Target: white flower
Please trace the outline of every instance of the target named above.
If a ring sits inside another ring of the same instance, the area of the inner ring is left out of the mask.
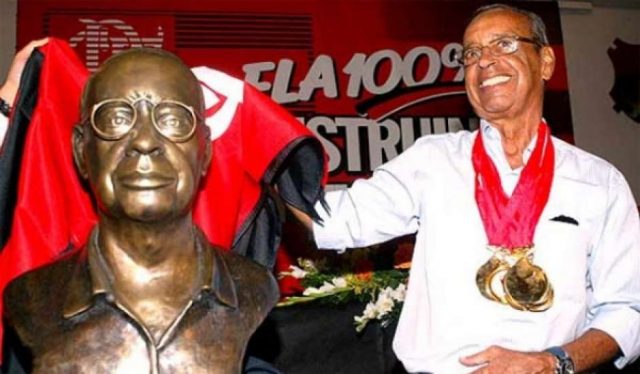
[[[376,301],[375,306],[377,313],[377,317],[378,319],[383,316],[390,312],[393,308],[395,304],[394,300],[389,296],[389,292],[382,291],[379,295]]]
[[[395,289],[389,286],[379,290],[376,298],[368,303],[360,316],[354,316],[355,330],[360,333],[371,321],[375,320],[379,321],[381,327],[385,327],[392,323],[393,319],[391,314],[396,306],[400,304],[404,301],[406,294],[406,284],[400,283]],[[340,284],[335,277],[332,281],[334,285]]]
[[[404,283],[400,283],[396,289],[391,291],[390,294],[391,298],[396,301],[404,301],[406,294],[406,286]]]
[[[290,271],[287,274],[297,279],[301,279],[305,278],[308,273],[308,272],[294,265],[290,265],[289,268]]]
[[[362,316],[354,316],[354,321],[359,325],[363,324],[364,321],[365,325],[367,321],[368,323],[368,319],[366,317]]]
[[[349,285],[344,277],[335,277],[337,278],[333,278],[332,281],[333,285],[338,288],[345,288]]]
[[[361,316],[354,316],[354,320],[356,324],[356,331],[361,332],[371,320],[376,318],[376,310],[375,305],[370,301],[366,306]]]
[[[364,309],[362,317],[368,320],[369,320],[377,318],[378,312],[375,304],[371,302],[369,302]]]
[[[320,286],[319,290],[324,293],[329,292],[336,288],[337,287],[333,284],[325,281],[321,287]]]
[[[303,292],[303,294],[304,296],[308,296],[323,293],[318,288],[312,287],[308,287]]]
[[[309,287],[304,290],[303,293],[304,296],[319,295],[330,293],[337,287],[333,284],[325,281],[322,286],[318,288],[314,287]]]

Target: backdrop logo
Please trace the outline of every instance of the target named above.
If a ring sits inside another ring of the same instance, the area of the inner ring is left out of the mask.
[[[157,46],[176,53],[190,66],[209,66],[236,77],[242,78],[283,105],[318,137],[329,154],[330,182],[347,184],[357,177],[368,175],[375,168],[398,155],[422,136],[477,128],[478,121],[466,97],[463,81],[464,72],[454,57],[463,47],[458,42],[467,17],[476,6],[471,2],[395,2],[391,0],[370,0],[364,8],[357,2],[346,2],[341,13],[319,0],[308,2],[270,1],[268,8],[260,0],[247,0],[240,2],[181,2],[179,7],[159,2],[152,8],[147,2],[115,1],[107,8],[77,8],[77,0],[43,0],[24,4],[18,21],[19,35],[29,35],[28,29],[34,29],[32,19],[43,18],[49,34],[69,40],[90,69],[94,69],[105,59],[118,50],[135,46]],[[555,134],[570,141],[572,132],[564,59],[559,58],[558,72],[548,84],[545,116],[552,125]],[[213,133],[223,133],[238,102],[233,95],[206,83],[207,110],[211,112],[207,122]],[[543,18],[557,20],[557,3],[545,2],[549,6],[539,6]],[[562,54],[562,38],[556,23],[550,36],[557,53]],[[34,6],[49,2],[50,6]]]
[[[85,28],[73,36],[69,39],[70,45],[76,49],[80,44],[85,43],[85,63],[88,69],[92,71],[96,69],[100,63],[111,55],[130,48],[141,47],[162,48],[165,34],[162,26],[158,26],[155,35],[151,36],[140,36],[139,32],[130,25],[119,19],[110,19],[98,20],[87,18],[80,18],[79,21]]]
[[[608,49],[608,54],[613,64],[615,78],[614,85],[610,92],[610,96],[614,100],[614,104],[613,108],[618,112],[622,111],[630,118],[640,124],[640,45],[626,43],[620,39],[616,39],[613,46]]]

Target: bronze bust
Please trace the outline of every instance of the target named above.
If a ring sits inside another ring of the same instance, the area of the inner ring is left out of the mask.
[[[243,257],[222,251],[212,246],[194,224],[191,211],[202,177],[206,173],[211,157],[209,130],[203,123],[203,100],[199,83],[187,66],[172,54],[160,50],[138,49],[124,52],[109,59],[90,79],[85,86],[81,106],[82,122],[75,128],[73,142],[74,158],[80,174],[87,181],[96,201],[99,220],[86,246],[51,264],[23,275],[12,282],[5,291],[6,316],[22,341],[33,353],[33,371],[37,373],[114,373],[240,373],[243,355],[249,338],[277,301],[279,288],[268,270]]]

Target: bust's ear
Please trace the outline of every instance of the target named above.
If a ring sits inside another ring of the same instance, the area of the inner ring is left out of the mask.
[[[202,176],[204,177],[207,173],[211,163],[212,159],[212,143],[208,138],[204,141],[206,141],[205,147],[205,151],[202,169]]]
[[[212,142],[210,138],[210,129],[207,125],[203,125],[204,136],[202,140],[204,143],[204,149],[203,162],[201,168],[201,177],[205,177],[208,172],[212,159]]]
[[[77,169],[84,180],[88,179],[88,172],[86,166],[86,159],[84,143],[85,132],[84,126],[79,124],[74,127],[72,137],[72,143],[74,162]]]

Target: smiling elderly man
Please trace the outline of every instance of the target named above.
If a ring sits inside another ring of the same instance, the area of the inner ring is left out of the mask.
[[[73,143],[77,168],[92,190],[98,208],[99,220],[86,247],[56,262],[24,275],[12,282],[5,292],[9,320],[34,357],[34,373],[239,373],[247,341],[278,299],[278,287],[269,271],[248,259],[214,248],[193,223],[192,210],[195,197],[211,159],[209,129],[203,123],[203,100],[200,84],[190,70],[175,56],[160,50],[137,49],[124,52],[108,60],[85,86],[82,103],[82,123],[75,128]]]
[[[302,213],[291,210],[312,230],[318,247],[340,249],[366,246],[417,231],[417,236],[407,295],[394,340],[394,350],[409,371],[437,373],[570,373],[588,370],[613,359],[619,367],[636,359],[640,352],[640,224],[635,201],[622,174],[605,161],[551,136],[549,127],[542,116],[544,87],[554,71],[555,55],[549,45],[542,20],[534,14],[501,4],[480,8],[465,30],[459,62],[464,66],[466,90],[471,104],[482,121],[478,131],[423,137],[401,155],[376,170],[370,179],[357,181],[347,190],[327,193],[328,210],[321,209],[323,224],[314,223]]]

